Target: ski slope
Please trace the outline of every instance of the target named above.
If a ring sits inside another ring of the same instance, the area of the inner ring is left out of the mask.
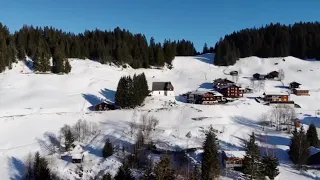
[[[159,119],[159,125],[152,137],[159,147],[170,149],[200,147],[203,141],[204,136],[201,130],[212,124],[215,129],[222,132],[218,134],[221,149],[234,151],[243,149],[242,141],[253,131],[259,134],[267,136],[269,140],[268,144],[274,145],[281,162],[279,179],[304,179],[317,178],[317,171],[300,172],[293,169],[287,154],[290,142],[288,134],[276,132],[270,129],[263,132],[258,124],[261,114],[268,111],[269,107],[256,102],[252,97],[260,96],[265,92],[284,92],[288,91],[283,86],[293,81],[297,81],[310,90],[310,96],[299,96],[291,95],[291,99],[303,108],[295,110],[304,125],[308,125],[313,122],[320,126],[319,120],[314,116],[320,104],[320,84],[318,80],[320,76],[320,62],[303,60],[292,57],[266,59],[255,57],[241,58],[235,65],[227,67],[217,67],[212,64],[213,54],[206,54],[201,56],[191,57],[176,57],[173,62],[173,69],[137,69],[117,67],[112,65],[105,65],[88,60],[69,59],[73,69],[69,75],[35,74],[21,62],[14,64],[12,69],[0,74],[0,173],[1,179],[20,179],[23,174],[24,163],[29,152],[42,151],[38,141],[43,140],[48,133],[58,133],[59,129],[65,124],[71,125],[80,119],[99,123],[100,134],[88,144],[89,158],[84,165],[92,171],[83,177],[87,178],[108,172],[114,174],[120,164],[114,156],[105,160],[99,155],[106,138],[110,138],[114,143],[119,145],[132,143],[134,139],[129,132],[129,126],[134,113],[138,117],[147,112]],[[89,112],[86,108],[103,99],[113,101],[118,81],[121,76],[144,72],[147,78],[150,90],[153,81],[171,81],[175,89],[176,95],[200,88],[209,89],[213,80],[217,78],[227,78],[232,80],[228,73],[233,70],[241,72],[238,81],[243,87],[251,86],[250,79],[254,73],[266,73],[281,69],[286,73],[283,82],[275,81],[267,81],[264,88],[237,101],[223,105],[210,106],[189,104],[181,102],[179,97],[146,97],[145,106],[132,110],[118,110],[99,113]],[[52,166],[66,178],[74,178],[73,171],[76,167],[74,165],[53,157]],[[191,137],[189,140],[184,136],[191,131]],[[191,119],[201,117],[207,117],[198,121]],[[234,179],[235,177],[226,177],[222,179]],[[169,102],[176,102],[172,107]]]

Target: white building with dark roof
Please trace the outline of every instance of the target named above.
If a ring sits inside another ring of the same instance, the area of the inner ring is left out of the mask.
[[[153,82],[152,85],[152,90],[151,95],[154,96],[172,96],[176,95],[174,93],[174,88],[171,82]]]

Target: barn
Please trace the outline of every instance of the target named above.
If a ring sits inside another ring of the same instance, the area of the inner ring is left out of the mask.
[[[101,102],[90,107],[88,108],[92,111],[99,111],[114,110],[119,108],[113,103],[108,101],[104,101],[102,102]]]

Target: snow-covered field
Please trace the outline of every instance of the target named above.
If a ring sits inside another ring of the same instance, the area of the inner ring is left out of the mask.
[[[288,134],[276,132],[270,129],[266,135],[258,124],[261,114],[268,111],[269,107],[256,102],[253,97],[260,96],[265,92],[284,92],[288,91],[283,86],[293,81],[297,81],[310,90],[310,96],[304,96],[298,97],[292,94],[290,98],[303,108],[295,110],[303,124],[308,125],[313,122],[319,127],[319,120],[315,116],[320,104],[320,84],[318,80],[320,76],[320,62],[312,61],[306,61],[291,57],[281,58],[262,59],[255,57],[240,59],[234,66],[226,67],[219,67],[212,65],[213,55],[207,54],[202,56],[192,57],[176,57],[173,63],[173,69],[141,69],[135,70],[130,68],[124,69],[120,67],[105,65],[96,62],[71,59],[72,71],[69,75],[35,74],[20,62],[13,65],[13,69],[0,74],[0,173],[1,179],[20,179],[28,153],[41,150],[39,143],[49,133],[58,133],[59,129],[65,124],[71,125],[80,119],[98,123],[101,133],[88,144],[89,158],[85,164],[92,171],[87,173],[88,177],[109,171],[114,174],[119,164],[114,156],[105,160],[99,156],[105,140],[109,138],[118,144],[125,144],[132,143],[133,139],[129,132],[129,123],[135,113],[137,117],[146,112],[158,118],[160,122],[158,127],[153,135],[153,139],[160,146],[171,148],[200,147],[203,141],[204,136],[201,130],[212,124],[214,128],[222,132],[218,136],[221,148],[225,150],[242,150],[242,140],[248,138],[248,134],[254,131],[262,135],[268,136],[268,143],[274,145],[281,162],[279,179],[317,179],[316,174],[320,174],[314,171],[302,172],[293,169],[287,154],[290,142]],[[171,81],[175,89],[176,95],[200,88],[204,89],[212,87],[211,82],[217,78],[225,78],[232,79],[227,73],[233,70],[241,72],[238,83],[245,87],[251,85],[250,79],[254,73],[266,73],[283,68],[285,75],[284,84],[278,81],[267,81],[264,88],[234,102],[223,105],[216,105],[212,106],[188,104],[181,102],[179,97],[146,97],[145,106],[132,110],[118,110],[99,113],[90,112],[86,108],[102,99],[113,100],[118,81],[121,76],[144,72],[147,78],[150,90],[153,81]],[[52,165],[62,174],[71,179],[73,175],[69,170],[75,169],[75,165],[53,157]],[[200,117],[209,117],[200,121],[191,120]],[[191,138],[187,141],[186,134],[191,131]],[[170,106],[168,101],[175,101],[176,105]]]

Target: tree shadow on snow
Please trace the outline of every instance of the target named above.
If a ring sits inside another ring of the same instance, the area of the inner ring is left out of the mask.
[[[320,126],[320,118],[312,116],[307,116],[309,117],[304,117],[300,122],[303,124],[309,125],[313,124],[317,127],[319,128]]]
[[[215,55],[210,53],[206,53],[208,54],[204,54],[196,56],[195,59],[196,59],[202,62],[210,64],[213,64],[214,62]]]
[[[103,157],[102,152],[104,145],[108,138],[114,147],[115,150],[121,150],[124,148],[125,152],[126,151],[132,152],[133,148],[132,149],[133,144],[121,138],[116,137],[110,134],[101,134],[100,137],[102,136],[102,137],[98,142],[94,142],[100,145],[94,146],[90,144],[84,148],[87,151],[91,154],[99,157]]]
[[[53,133],[49,132],[45,132],[44,134],[44,138],[43,139],[37,138],[37,141],[41,149],[42,150],[49,154],[53,154],[57,152],[58,151],[62,148],[60,141],[59,141],[57,136]]]
[[[88,101],[91,105],[94,105],[99,103],[103,101],[103,99],[95,95],[91,94],[82,94],[83,98]]]
[[[257,124],[258,123],[248,118],[241,116],[234,116],[230,118],[234,121],[234,122],[239,124],[242,125],[255,129],[262,129],[262,127],[261,126]]]
[[[290,89],[288,88],[290,87],[286,86],[279,85],[274,87],[284,89]]]
[[[272,145],[277,145],[290,146],[291,142],[292,141],[288,138],[278,136],[268,135],[261,135],[257,134],[256,136],[258,141],[266,143]]]
[[[209,90],[213,90],[213,83],[209,82],[204,82],[206,83],[201,83],[203,84],[199,85],[199,88],[201,88]]]
[[[8,159],[8,167],[10,168],[9,173],[10,171],[10,180],[21,180],[23,179],[23,175],[25,167],[24,163],[20,160],[14,157],[12,157]]]
[[[100,92],[100,94],[104,96],[105,98],[113,103],[115,102],[115,97],[116,91],[106,88],[104,90],[103,88]]]
[[[219,148],[224,151],[234,151],[243,150],[244,148],[231,143],[225,141],[219,140]]]

